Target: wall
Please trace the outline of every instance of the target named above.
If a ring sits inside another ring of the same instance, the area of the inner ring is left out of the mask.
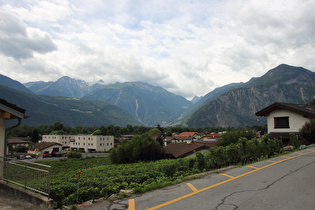
[[[294,132],[299,132],[299,130],[306,122],[310,122],[310,119],[308,118],[303,117],[302,115],[295,112],[293,112],[285,110],[276,110],[272,112],[271,112],[269,116],[267,117],[267,121],[268,133],[273,132],[287,132],[285,133]],[[289,117],[289,127],[291,128],[274,128],[274,117]]]
[[[5,156],[4,155],[5,141],[5,119],[0,117],[0,156],[1,157]],[[4,162],[3,158],[0,158],[0,179],[1,181],[3,177],[3,166]],[[2,112],[0,110],[0,116]]]

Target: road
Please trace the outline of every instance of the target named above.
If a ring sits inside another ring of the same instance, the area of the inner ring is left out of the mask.
[[[115,209],[142,210],[147,209],[151,210],[156,209],[170,210],[179,209],[183,210],[200,209],[214,209],[218,210],[235,209],[283,209],[290,210],[301,209],[306,210],[315,208],[315,148],[308,149],[278,157],[268,160],[255,163],[245,166],[232,169],[219,173],[213,173],[200,179],[190,180],[186,182],[139,195],[134,195],[125,200],[113,202],[108,209]]]

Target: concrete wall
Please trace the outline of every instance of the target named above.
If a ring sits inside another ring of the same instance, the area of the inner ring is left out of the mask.
[[[12,199],[22,199],[28,202],[36,205],[40,207],[37,209],[53,209],[53,206],[54,202],[52,199],[48,199],[48,198],[42,195],[24,189],[20,187],[15,186],[7,183],[3,181],[0,181],[0,188],[4,190],[8,193],[12,195]]]

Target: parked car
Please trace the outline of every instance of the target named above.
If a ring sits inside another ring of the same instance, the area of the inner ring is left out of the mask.
[[[32,159],[32,156],[28,155],[27,156],[26,154],[25,159]]]
[[[25,159],[25,156],[24,155],[20,155],[16,158],[21,159]]]

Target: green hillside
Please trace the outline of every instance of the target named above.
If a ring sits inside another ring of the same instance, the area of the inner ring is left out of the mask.
[[[26,110],[26,115],[31,117],[22,121],[23,124],[34,125],[34,126],[51,124],[58,121],[68,126],[98,126],[102,125],[106,126],[111,124],[116,126],[126,126],[127,124],[134,125],[142,125],[137,121],[126,111],[117,106],[101,101],[92,101],[80,99],[63,97],[57,97],[31,94],[24,92],[15,90],[5,86],[0,85],[0,98],[1,98]]]

